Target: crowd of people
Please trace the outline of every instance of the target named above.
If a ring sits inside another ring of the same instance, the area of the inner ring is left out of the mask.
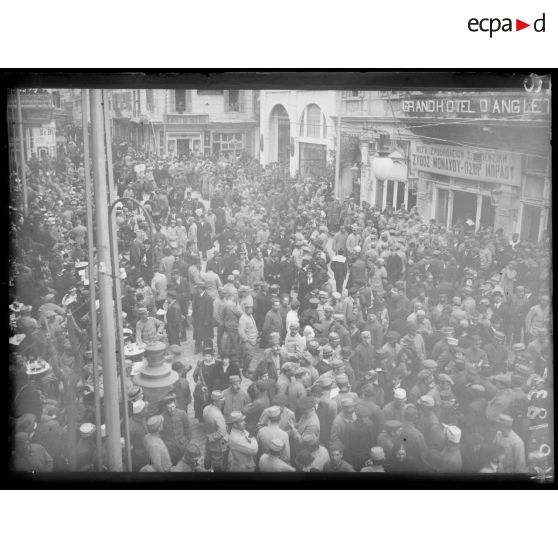
[[[552,465],[552,359],[550,239],[535,245],[490,227],[476,228],[460,220],[450,229],[420,216],[416,208],[379,210],[364,203],[335,199],[331,182],[324,178],[291,178],[279,164],[264,167],[249,157],[156,156],[114,144],[114,181],[121,201],[116,207],[124,329],[139,346],[165,340],[169,361],[180,378],[156,405],[145,401],[126,362],[133,471],[188,472],[198,471],[452,473],[548,473]],[[18,471],[94,470],[96,461],[94,385],[92,380],[90,298],[86,272],[87,242],[82,144],[79,135],[61,146],[57,159],[30,159],[27,170],[29,216],[23,217],[18,180],[12,175],[11,348],[10,374],[13,388],[13,468]],[[184,346],[191,335],[195,359],[184,359]],[[192,435],[196,428],[202,431],[201,442]]]

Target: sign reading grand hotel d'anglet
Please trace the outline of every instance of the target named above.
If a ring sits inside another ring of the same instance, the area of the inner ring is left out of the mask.
[[[416,171],[422,171],[480,181],[519,186],[521,179],[521,157],[516,154],[493,150],[477,150],[442,144],[428,144],[417,142],[411,142],[411,168]]]
[[[528,120],[547,119],[550,114],[550,97],[520,94],[484,95],[471,96],[411,96],[400,100],[402,113],[410,117],[480,118],[492,119],[516,117]]]

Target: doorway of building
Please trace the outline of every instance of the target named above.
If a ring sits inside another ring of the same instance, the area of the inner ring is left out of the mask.
[[[537,206],[524,204],[523,207],[522,217],[521,234],[520,238],[523,240],[533,242],[538,242],[539,236],[541,213],[541,208]]]
[[[290,120],[287,111],[283,105],[278,104],[273,109],[271,113],[269,126],[270,132],[270,162],[278,162],[284,164],[288,164],[290,159]]]
[[[449,203],[449,191],[445,189],[437,188],[437,200],[435,216],[437,222],[442,224],[446,227],[447,219],[447,215]]]
[[[326,145],[304,143],[300,142],[299,145],[299,166],[301,177],[312,177],[325,176],[327,163],[326,161],[327,155]],[[350,191],[353,192],[353,184],[352,182]],[[351,182],[353,179],[352,172],[351,174]]]
[[[452,225],[456,224],[460,219],[463,223],[468,220],[475,222],[476,215],[477,197],[475,194],[459,191],[454,191],[453,211],[452,218]]]
[[[495,217],[495,209],[489,196],[482,196],[482,204],[480,222],[480,226],[493,226]]]
[[[176,140],[177,150],[177,155],[179,156],[184,155],[188,155],[190,151],[190,139],[179,138]]]

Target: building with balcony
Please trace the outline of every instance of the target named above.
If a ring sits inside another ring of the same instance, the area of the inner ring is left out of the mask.
[[[25,160],[29,160],[33,154],[39,158],[43,158],[47,156],[56,157],[56,125],[54,115],[54,106],[52,94],[45,90],[20,90],[20,98],[23,128],[24,154]],[[9,157],[12,168],[16,168],[19,162],[18,117],[16,95],[14,91],[8,96],[7,115],[9,146]]]
[[[287,90],[266,90],[260,92],[260,162],[264,165],[275,162],[288,164],[291,176],[299,172],[301,176],[326,176],[328,164],[332,162],[331,154],[335,148],[335,121],[337,92],[333,91]]]
[[[113,90],[110,102],[113,125],[113,137],[118,142],[128,142],[136,148],[161,155],[187,155],[193,153],[208,155],[217,155],[221,154],[237,156],[244,152],[252,156],[257,156],[259,152],[257,148],[259,118],[258,109],[258,92],[249,90],[178,90],[136,89],[138,90]]]

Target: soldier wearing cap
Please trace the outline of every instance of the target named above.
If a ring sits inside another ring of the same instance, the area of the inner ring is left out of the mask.
[[[296,469],[283,461],[281,457],[284,445],[284,441],[280,439],[274,439],[270,441],[268,452],[263,454],[260,458],[258,466],[259,471],[265,473],[288,472],[295,472]]]
[[[514,422],[513,418],[506,414],[501,414],[495,419],[499,429],[496,433],[493,443],[504,448],[503,473],[526,473],[527,469],[525,459],[525,446],[523,441],[519,435],[512,429]]]
[[[399,354],[402,348],[399,342],[401,335],[397,331],[389,331],[385,337],[387,342],[382,346],[382,350],[384,350],[391,358],[395,359]]]
[[[173,392],[162,399],[161,403],[164,407],[162,414],[164,421],[161,436],[169,451],[173,464],[176,464],[183,454],[186,446],[190,441],[192,434],[192,428],[186,411],[178,408],[176,402],[176,395]]]
[[[282,412],[281,406],[274,405],[265,410],[267,425],[258,429],[257,438],[260,453],[268,453],[270,446],[272,440],[277,439],[282,440],[284,443],[280,456],[286,463],[290,463],[290,445],[288,433],[280,427]],[[294,414],[293,416],[292,424],[294,425]]]
[[[301,447],[302,441],[302,436],[309,433],[315,435],[319,440],[320,434],[320,422],[316,412],[317,401],[312,397],[306,396],[297,400],[297,410],[300,414],[300,418],[296,424],[296,428],[291,430],[290,432],[293,439],[298,444],[294,447],[297,449]]]
[[[485,362],[488,362],[487,352],[481,348],[482,344],[482,340],[480,336],[475,334],[470,337],[471,346],[463,351],[465,358],[466,362],[478,368]]]
[[[384,449],[380,446],[375,446],[371,448],[370,453],[369,459],[366,461],[365,465],[361,470],[361,472],[373,473],[378,472],[385,472],[384,465],[386,458]]]
[[[203,409],[203,418],[206,430],[206,440],[205,463],[206,468],[210,468],[216,471],[225,471],[225,465],[224,461],[228,443],[228,435],[225,420],[222,411],[225,400],[222,391],[215,390],[211,394],[211,403]]]
[[[491,377],[489,382],[485,382],[495,389],[495,394],[489,402],[486,411],[486,417],[492,423],[497,422],[499,415],[503,413],[507,413],[513,400],[515,398],[510,386],[511,384],[511,379],[509,375],[505,374],[498,374],[498,375]]]
[[[504,344],[505,340],[505,333],[498,331],[494,331],[493,336],[493,340],[484,347],[486,354],[487,360],[493,367],[497,373],[501,373],[505,372],[509,358],[508,351]]]
[[[527,346],[526,351],[531,357],[535,363],[537,363],[544,359],[546,353],[548,353],[550,341],[549,336],[549,331],[544,327],[539,327],[536,332],[536,336]]]
[[[431,395],[422,395],[417,402],[417,407],[419,411],[419,419],[417,427],[423,435],[425,441],[429,449],[441,451],[444,441],[444,430],[435,412],[435,401]]]
[[[238,375],[231,375],[229,378],[229,387],[223,391],[224,401],[223,414],[226,420],[228,419],[233,411],[243,412],[246,407],[251,401],[248,394],[241,386],[241,377]]]
[[[547,329],[550,322],[550,297],[545,294],[540,297],[540,303],[531,307],[528,312],[525,319],[526,332],[528,335],[528,340],[532,340],[536,338],[539,330],[542,329]]]
[[[377,439],[377,444],[383,448],[386,456],[392,456],[392,451],[396,444],[401,440],[403,421],[395,420],[388,420],[384,422],[384,426]]]
[[[230,416],[229,422],[231,427],[229,438],[228,472],[254,472],[256,468],[256,463],[255,459],[258,452],[258,444],[256,440],[246,429],[245,417],[240,411],[233,411]]]
[[[374,361],[375,353],[375,348],[372,342],[372,337],[370,331],[364,330],[361,334],[361,341],[355,348],[353,360],[356,369],[355,371],[359,380],[362,380],[363,373],[371,368]]]
[[[319,325],[321,326],[323,334],[328,336],[330,329],[333,324],[333,319],[334,309],[332,305],[328,303],[324,304],[322,313],[320,317]]]
[[[147,421],[147,433],[144,438],[144,445],[148,458],[149,463],[155,472],[168,472],[173,464],[168,450],[160,435],[163,427],[164,419],[161,415],[152,415]]]
[[[340,338],[339,344],[341,347],[352,346],[351,335],[345,324],[345,316],[341,313],[334,313],[333,318],[334,322],[330,328],[330,342],[331,340],[331,335],[335,334]]]
[[[321,359],[317,362],[316,366],[315,366],[320,376],[331,370],[332,370],[331,361],[333,358],[333,351],[330,345],[327,344],[322,347],[321,352]]]
[[[403,421],[403,412],[405,405],[407,401],[407,394],[405,389],[401,388],[396,388],[393,392],[393,400],[386,404],[383,408],[383,414],[385,420],[396,420]]]
[[[293,369],[293,374],[291,380],[287,386],[286,393],[288,400],[288,406],[293,412],[296,408],[296,404],[297,400],[306,395],[306,389],[302,381],[303,376],[307,375],[308,371],[306,368],[298,366]]]
[[[316,412],[320,423],[320,442],[326,444],[330,438],[331,428],[333,421],[337,415],[338,410],[336,401],[331,398],[331,391],[333,387],[333,380],[329,375],[324,375],[319,378],[312,387],[312,395],[318,399],[318,403]]]
[[[433,347],[430,355],[433,360],[438,361],[440,356],[445,353],[449,351],[449,346],[447,342],[447,338],[453,338],[454,334],[454,328],[449,326],[445,326],[447,327],[442,327],[441,332],[444,336],[436,342]]]
[[[416,404],[421,396],[428,394],[429,391],[435,387],[434,377],[430,369],[423,368],[417,375],[417,380],[416,384],[412,387],[408,394],[408,398],[410,403]],[[424,360],[423,367],[425,362],[428,362]]]
[[[338,412],[340,412],[342,408],[342,399],[348,397],[352,398],[355,403],[358,398],[358,394],[351,389],[352,387],[349,382],[348,375],[342,372],[335,374],[334,379],[336,385],[339,391],[337,395],[333,399],[336,403]]]
[[[32,473],[49,472],[53,471],[53,459],[42,445],[32,441],[32,437],[37,425],[35,415],[27,413],[18,418],[15,425],[14,447],[12,453],[12,466],[15,471]]]
[[[280,337],[279,333],[275,332],[270,334],[268,340],[270,346],[264,350],[264,353],[262,358],[258,364],[256,370],[259,371],[265,370],[273,381],[277,381],[283,366],[289,361],[289,356],[286,350],[280,346]]]
[[[340,406],[341,408],[333,422],[331,430],[331,442],[339,441],[345,445],[348,440],[353,424],[356,419],[355,411],[356,403],[356,399],[346,394],[340,401]]]
[[[281,393],[276,393],[273,397],[271,402],[272,406],[277,406],[280,410],[279,427],[286,432],[288,432],[293,428],[295,428],[295,413],[287,407],[288,400],[285,394]],[[270,407],[269,407],[263,411],[258,422],[257,427],[259,429],[269,424],[269,419],[268,415]]]
[[[240,317],[238,324],[239,350],[239,360],[242,371],[245,375],[250,375],[250,366],[254,356],[259,336],[258,330],[253,315],[253,304],[248,302],[244,306],[244,311]]]
[[[189,443],[186,447],[183,456],[177,464],[171,467],[170,472],[178,472],[182,473],[187,472],[206,472],[210,471],[203,466],[203,457],[200,449],[195,443]]]
[[[460,427],[453,425],[445,425],[445,440],[444,445],[441,451],[432,450],[426,455],[425,463],[428,469],[441,473],[452,473],[454,474],[462,472],[462,459],[460,445],[462,433]]]

